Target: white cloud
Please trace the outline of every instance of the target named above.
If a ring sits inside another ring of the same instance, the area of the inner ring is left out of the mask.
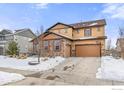
[[[116,3],[114,4],[105,4],[104,6],[104,10],[103,8],[102,13],[107,15],[109,17],[115,19],[121,19],[122,20],[123,19],[124,21],[124,4],[118,3],[119,4]]]
[[[43,9],[48,8],[48,3],[36,3],[38,4],[34,4],[33,8],[39,9]]]

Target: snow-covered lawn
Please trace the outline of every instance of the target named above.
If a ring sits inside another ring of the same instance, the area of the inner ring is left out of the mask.
[[[24,79],[25,77],[19,74],[13,73],[9,73],[0,71],[0,85],[9,84],[7,83],[14,82]]]
[[[98,73],[96,73],[96,78],[102,79],[115,80],[120,81],[124,81],[124,60],[120,59],[114,59],[113,57],[109,56],[105,56],[101,58],[101,66],[98,70]]]
[[[41,58],[41,61],[40,64],[34,65],[29,65],[28,62],[31,61],[37,61],[37,57],[29,57],[26,59],[21,59],[11,58],[4,56],[0,56],[0,67],[12,68],[17,69],[23,70],[36,71],[42,71],[47,70],[53,68],[64,61],[66,59],[62,57],[57,56],[59,57],[52,58],[48,58],[48,60],[44,61],[42,61],[43,58]]]

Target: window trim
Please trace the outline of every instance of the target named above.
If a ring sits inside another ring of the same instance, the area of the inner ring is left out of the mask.
[[[59,39],[56,40],[55,39],[53,45],[54,51],[60,52],[58,51],[61,51],[61,40]],[[59,41],[59,49],[56,49],[55,41]]]
[[[49,45],[49,41],[47,40],[45,40],[43,44],[43,48],[45,51],[49,51]],[[48,47],[47,45],[48,48],[46,49],[45,50],[46,45],[45,47],[45,42],[48,42]]]
[[[65,29],[65,33],[68,33],[68,29],[66,27]]]
[[[79,33],[80,31],[80,29],[76,29],[76,32]]]
[[[98,33],[99,32],[101,31],[101,27],[99,25],[97,28]]]
[[[84,37],[88,37],[92,36],[92,29],[90,28],[86,28],[85,30],[84,28]],[[90,35],[86,35],[85,31],[87,31],[87,29],[90,31]]]

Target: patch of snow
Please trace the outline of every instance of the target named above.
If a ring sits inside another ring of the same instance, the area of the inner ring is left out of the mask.
[[[81,38],[74,38],[77,39],[81,39],[79,40],[88,39],[93,39],[97,37],[83,37]]]
[[[78,38],[81,39],[92,39],[96,37],[81,37],[83,38]]]
[[[37,61],[37,57],[29,57],[26,59],[21,59],[11,58],[3,56],[0,56],[0,67],[3,67],[10,68],[23,70],[36,71],[41,71],[48,70],[52,68],[53,68],[61,63],[66,59],[62,57],[57,56],[59,57],[52,58],[48,58],[48,60],[44,61],[42,60],[43,58],[40,59],[41,61],[40,64],[34,65],[29,65],[28,63],[31,61]]]
[[[9,84],[7,83],[14,82],[25,79],[25,77],[19,74],[13,73],[4,72],[0,71],[0,85]]]
[[[101,79],[115,80],[120,81],[124,81],[124,60],[122,59],[114,59],[113,57],[109,56],[105,56],[101,58],[101,67],[99,68],[97,73],[96,74],[96,78]]]
[[[93,26],[99,24],[97,23],[93,23],[88,26]]]

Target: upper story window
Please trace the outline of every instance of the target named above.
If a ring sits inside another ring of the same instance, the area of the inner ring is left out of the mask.
[[[100,27],[97,27],[97,31],[100,31]]]
[[[84,32],[84,36],[88,37],[91,36],[92,32],[91,34],[91,29],[85,29]]]
[[[65,29],[65,33],[69,32],[68,31],[68,29]]]
[[[0,36],[0,40],[3,41],[1,40],[5,40],[5,36]]]
[[[61,33],[61,30],[58,30],[58,33]]]
[[[54,50],[56,51],[60,51],[60,47],[61,43],[60,40],[55,40],[54,43]]]
[[[68,29],[64,28],[66,29],[59,29],[58,32],[61,33],[67,33],[68,31]]]
[[[80,29],[75,30],[77,31],[78,34],[80,30]]]
[[[49,49],[49,45],[48,41],[44,41],[44,49],[47,50]]]

